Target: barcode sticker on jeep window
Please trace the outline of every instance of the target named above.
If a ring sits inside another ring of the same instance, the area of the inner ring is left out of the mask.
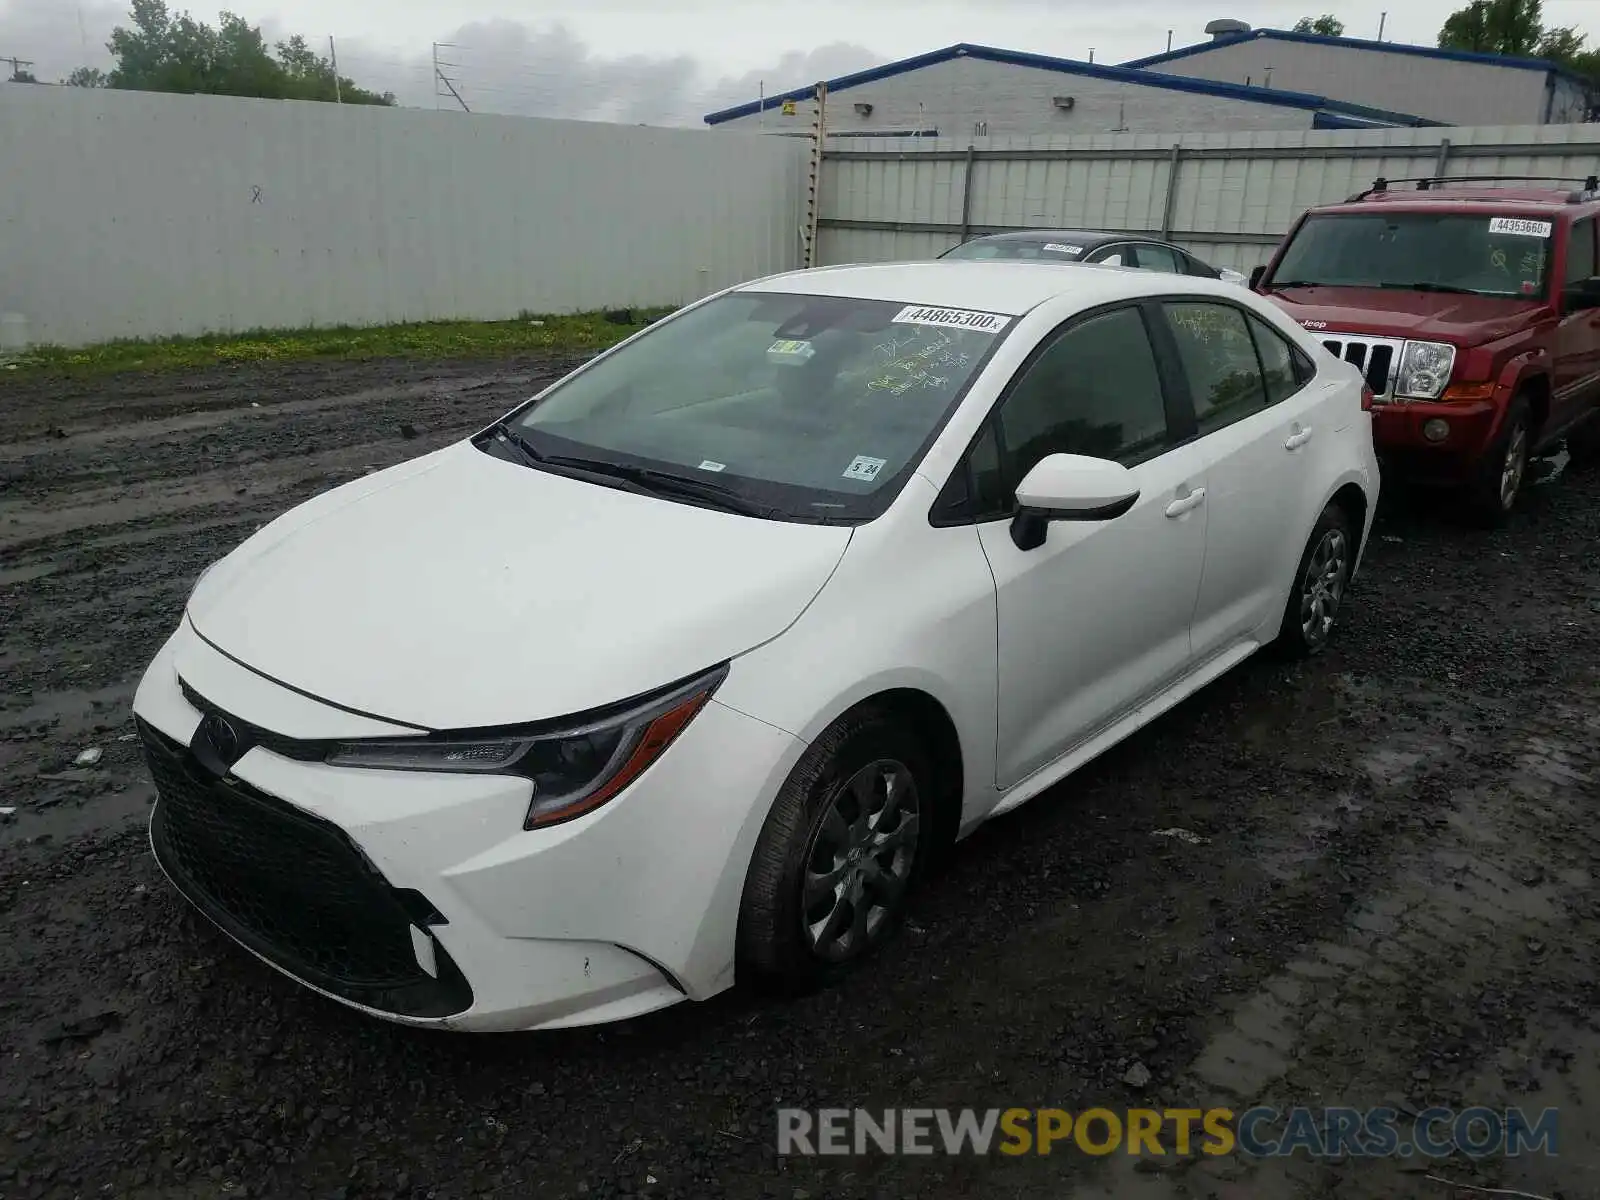
[[[910,305],[903,308],[893,319],[891,323],[965,329],[986,333],[998,333],[1006,327],[1011,318],[1001,315],[978,311]]]
[[[1553,226],[1551,222],[1497,217],[1490,220],[1490,233],[1495,234],[1504,234],[1540,238],[1547,238],[1552,234]]]

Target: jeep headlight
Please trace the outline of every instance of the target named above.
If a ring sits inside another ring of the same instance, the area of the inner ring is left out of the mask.
[[[1396,377],[1394,394],[1397,398],[1435,400],[1442,394],[1450,379],[1455,357],[1455,347],[1447,343],[1419,341],[1407,341],[1404,346],[1399,372]]]

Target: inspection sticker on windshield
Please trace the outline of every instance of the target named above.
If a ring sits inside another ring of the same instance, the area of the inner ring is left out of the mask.
[[[1048,243],[1043,246],[1044,251],[1056,252],[1069,255],[1076,255],[1081,254],[1083,248],[1080,246],[1054,243]]]
[[[699,469],[715,472],[720,472],[726,469],[726,464],[709,460],[703,460],[699,465]]]
[[[1494,234],[1504,234],[1540,238],[1546,238],[1551,235],[1553,228],[1552,222],[1511,218],[1497,217],[1490,220],[1490,232]]]
[[[886,464],[886,460],[880,458],[865,456],[856,456],[843,473],[843,478],[867,481],[872,481]]]
[[[892,323],[951,328],[969,329],[986,333],[997,333],[1006,327],[1010,320],[1007,316],[977,311],[911,305],[904,308],[892,319]]]
[[[770,360],[783,365],[801,365],[810,360],[816,352],[813,345],[807,340],[777,340],[768,348],[767,355]]]

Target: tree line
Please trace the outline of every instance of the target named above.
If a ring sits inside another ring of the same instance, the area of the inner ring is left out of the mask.
[[[1542,0],[1474,0],[1449,16],[1437,37],[1438,48],[1547,60],[1570,68],[1600,87],[1600,47],[1589,47],[1586,35],[1575,26],[1545,26]],[[1294,31],[1336,37],[1344,35],[1345,25],[1333,14],[1301,18]]]
[[[359,87],[352,79],[337,76],[331,61],[315,52],[299,34],[269,48],[259,27],[230,12],[222,12],[216,28],[195,20],[186,12],[174,16],[162,0],[132,0],[129,26],[116,26],[108,45],[115,64],[109,72],[87,66],[75,70],[63,82],[72,86],[192,94],[210,94],[393,106],[397,99],[391,92],[380,93]]]

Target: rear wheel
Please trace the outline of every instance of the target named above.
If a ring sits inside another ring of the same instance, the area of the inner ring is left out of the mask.
[[[1477,523],[1490,527],[1502,523],[1514,508],[1520,496],[1527,476],[1532,438],[1530,411],[1525,397],[1517,396],[1507,413],[1499,436],[1479,467],[1477,476],[1468,487],[1467,498],[1469,513]]]
[[[744,889],[738,928],[739,963],[762,984],[792,993],[826,983],[854,968],[893,935],[927,854],[931,814],[924,809],[935,794],[929,757],[914,734],[890,714],[867,709],[841,718],[808,749],[781,790],[759,838]]]
[[[1329,644],[1354,567],[1357,534],[1349,517],[1339,504],[1330,503],[1323,511],[1313,529],[1299,562],[1280,631],[1279,645],[1291,657],[1308,657],[1322,652]]]

